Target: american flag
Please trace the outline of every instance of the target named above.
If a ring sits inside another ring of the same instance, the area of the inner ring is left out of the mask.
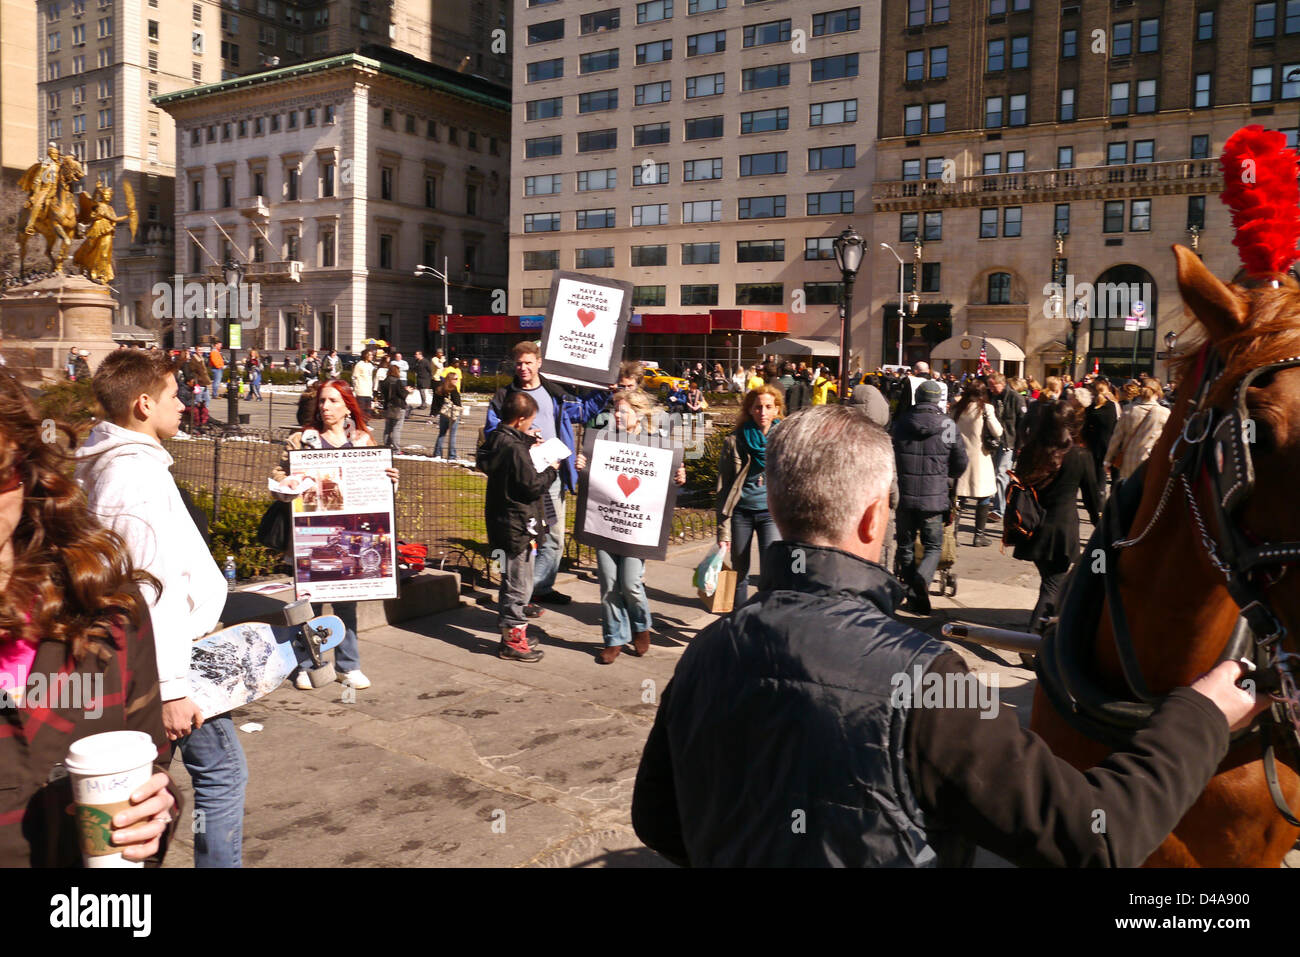
[[[987,355],[986,344],[986,338],[982,339],[981,347],[978,359],[978,371],[982,373],[991,368]]]

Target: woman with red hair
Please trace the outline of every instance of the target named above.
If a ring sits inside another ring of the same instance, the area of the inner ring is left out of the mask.
[[[376,442],[366,423],[367,418],[350,386],[341,380],[333,379],[320,384],[316,394],[315,407],[308,412],[308,421],[303,429],[289,437],[281,460],[271,476],[278,483],[288,478],[290,471],[288,452],[292,450],[353,448],[375,446]],[[335,663],[339,681],[359,690],[370,687],[371,681],[360,671],[358,642],[356,632],[356,602],[333,602],[334,613],[343,621],[346,628],[345,639],[335,652]],[[295,686],[301,690],[313,690],[307,672],[300,669],[295,677]],[[398,471],[390,467],[387,471],[396,492],[398,485]]]

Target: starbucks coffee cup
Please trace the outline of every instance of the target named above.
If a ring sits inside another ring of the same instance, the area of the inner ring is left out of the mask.
[[[71,777],[77,825],[85,866],[89,868],[122,868],[143,867],[143,862],[126,861],[111,841],[113,816],[131,806],[129,796],[152,776],[157,749],[150,735],[136,731],[114,731],[89,736],[73,742],[70,746],[64,763]]]

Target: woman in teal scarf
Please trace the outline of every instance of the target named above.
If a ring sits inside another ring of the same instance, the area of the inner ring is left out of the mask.
[[[729,542],[731,546],[730,564],[737,574],[736,607],[747,599],[752,537],[757,533],[759,544],[760,578],[763,558],[770,544],[779,539],[779,532],[768,510],[765,471],[767,443],[773,429],[785,414],[783,393],[777,386],[768,384],[747,392],[742,404],[741,424],[726,438],[719,462],[717,513],[717,537],[719,543]]]

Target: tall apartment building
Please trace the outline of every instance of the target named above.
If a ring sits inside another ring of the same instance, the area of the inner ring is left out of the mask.
[[[879,51],[879,5],[832,0],[800,5],[784,0],[649,0],[593,9],[545,0],[517,0],[516,20],[510,273],[510,311],[528,313],[544,309],[553,269],[601,273],[633,282],[635,312],[651,315],[758,310],[788,314],[792,335],[837,335],[840,280],[830,241],[852,223],[868,240]],[[714,323],[709,356],[715,355],[727,326]]]
[[[494,290],[505,288],[509,167],[509,91],[505,88],[378,47],[159,96],[156,104],[174,119],[177,163],[175,260],[183,282],[221,282],[226,260],[248,263],[242,282],[260,289],[259,322],[245,327],[242,345],[273,349],[319,348],[353,352],[368,337],[382,338],[407,351],[431,345],[429,314],[441,308],[442,284],[413,276],[416,265],[448,262],[456,311],[485,314],[492,310]],[[175,314],[177,344],[219,339],[227,303],[207,302],[215,317]]]
[[[905,360],[926,358],[937,341],[969,333],[977,349],[981,336],[1008,338],[1024,350],[1026,371],[1038,376],[1059,370],[1067,359],[1068,315],[1081,297],[1090,308],[1079,343],[1083,361],[1124,376],[1136,366],[1164,375],[1164,335],[1185,328],[1170,243],[1196,244],[1212,271],[1227,279],[1239,269],[1227,210],[1220,202],[1221,178],[1217,158],[1230,134],[1249,122],[1286,130],[1294,145],[1300,102],[1300,0],[1068,0],[1051,3],[1040,0],[884,0],[880,111],[873,203],[877,240],[891,242],[908,263],[903,279],[911,292],[914,243],[919,235],[923,259],[917,315],[905,317]],[[899,270],[887,252],[873,261],[869,361],[894,362],[898,352]],[[1133,290],[1157,322],[1141,334],[1123,331]],[[1064,279],[1066,302],[1052,302],[1052,279]],[[1109,284],[1110,293],[1089,298],[1086,285]]]
[[[0,0],[0,177],[11,184],[38,157],[37,108],[36,6],[29,0]]]
[[[124,231],[118,233],[115,284],[125,321],[151,326],[152,286],[173,274],[175,130],[170,117],[151,102],[153,97],[258,72],[313,61],[330,54],[372,44],[393,47],[468,75],[480,73],[508,82],[509,64],[502,38],[492,36],[494,29],[509,29],[506,0],[473,0],[468,11],[460,0],[392,0],[320,0],[298,3],[274,0],[37,0],[34,33],[39,89],[36,129],[42,147],[26,163],[34,162],[51,139],[82,160],[88,169],[87,185],[102,176],[116,187],[118,207],[122,208],[121,182],[130,181],[137,199],[141,227],[133,243]]]

